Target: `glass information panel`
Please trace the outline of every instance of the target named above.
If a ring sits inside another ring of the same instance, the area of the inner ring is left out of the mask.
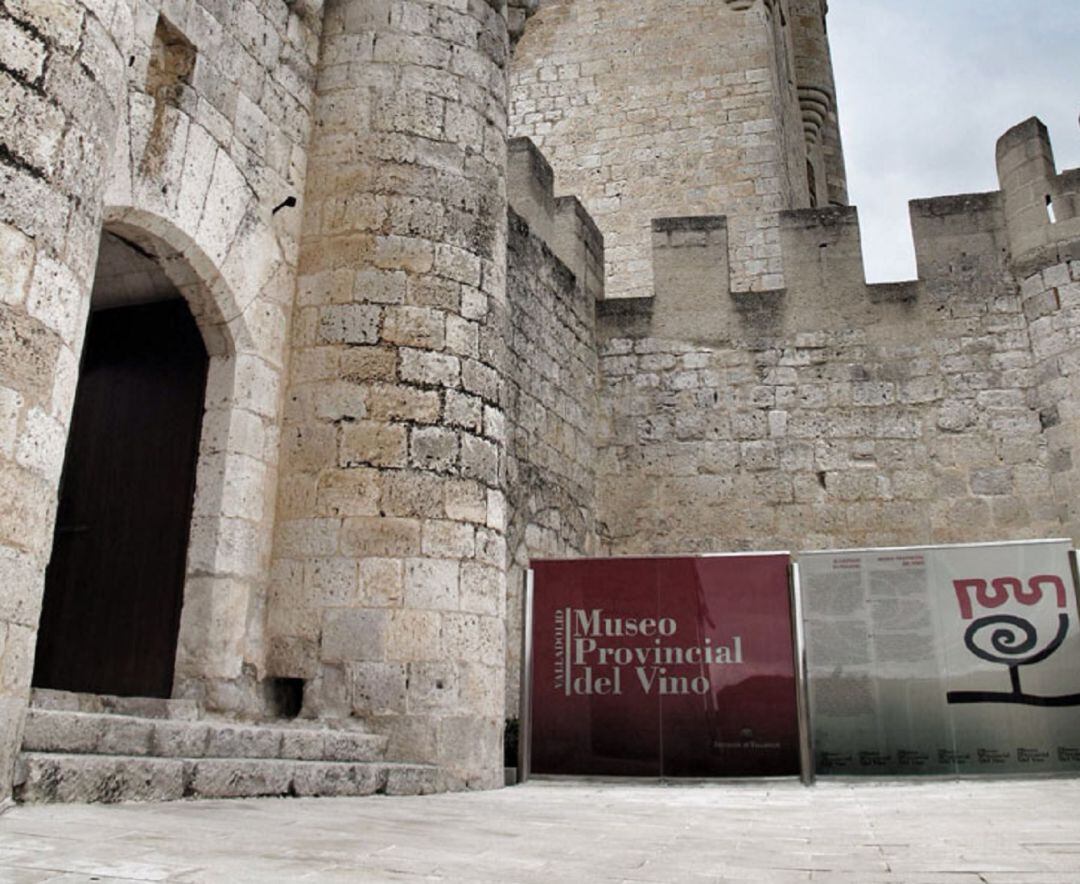
[[[1080,633],[1068,541],[1041,541],[1005,544],[821,552],[800,555],[810,699],[817,773],[850,775],[1053,772],[1080,770]]]
[[[539,774],[698,777],[797,775],[799,771],[796,689],[788,575],[789,556],[781,555],[546,561],[533,563],[532,711],[531,770]]]

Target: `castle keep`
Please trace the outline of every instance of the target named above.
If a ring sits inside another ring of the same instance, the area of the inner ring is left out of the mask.
[[[114,0],[7,0],[0,9],[0,802],[14,792],[28,800],[425,791],[501,783],[504,721],[518,716],[523,574],[534,557],[672,553],[1080,536],[1080,225],[1080,170],[1059,173],[1042,123],[1022,122],[997,143],[1000,191],[913,202],[918,281],[866,285],[856,210],[848,205],[823,0]]]

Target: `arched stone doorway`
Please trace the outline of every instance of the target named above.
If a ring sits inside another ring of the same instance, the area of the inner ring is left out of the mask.
[[[62,483],[53,550],[48,570],[34,674],[34,686],[81,692],[168,698],[172,690],[209,361],[203,338],[183,296],[150,253],[124,236],[106,231],[102,238]]]

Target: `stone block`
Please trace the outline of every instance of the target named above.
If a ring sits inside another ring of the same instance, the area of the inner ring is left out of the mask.
[[[330,730],[325,733],[325,746],[321,758],[328,761],[356,761],[363,762],[380,760],[384,754],[386,742],[385,738],[367,733],[338,730]]]
[[[401,352],[400,376],[403,381],[420,385],[431,386],[454,387],[459,384],[461,369],[460,359],[452,355],[404,348]]]
[[[343,554],[365,557],[405,557],[419,554],[421,547],[421,537],[420,522],[414,519],[380,518],[359,517],[346,519],[342,527],[341,550]]]
[[[336,363],[343,379],[355,383],[370,381],[392,382],[396,380],[396,353],[392,348],[377,346],[363,346],[359,347],[351,347],[340,353]]]
[[[321,657],[325,662],[378,661],[384,659],[386,651],[386,630],[388,614],[380,610],[330,608],[323,611],[322,624]]]
[[[460,466],[461,472],[464,477],[480,481],[490,486],[496,486],[500,484],[499,448],[493,443],[467,433],[461,433]]]
[[[375,607],[400,607],[404,599],[404,571],[402,562],[395,559],[365,558],[359,563],[360,597],[364,605]]]
[[[22,304],[26,298],[34,267],[35,246],[33,240],[14,227],[8,224],[0,224],[0,301],[14,306]],[[0,46],[5,39],[0,30]]]
[[[332,305],[319,308],[319,318],[318,335],[320,341],[333,344],[375,344],[379,336],[380,309],[374,306],[351,304],[345,305]]]
[[[280,796],[288,795],[294,767],[292,763],[270,760],[249,760],[241,764],[234,759],[203,759],[193,764],[191,787],[194,794],[203,798],[246,798]]]
[[[381,473],[375,469],[354,468],[325,471],[319,476],[315,496],[315,505],[319,516],[373,516],[378,514],[381,493],[380,484]]]
[[[505,630],[501,628],[501,622],[498,618],[466,613],[449,613],[444,615],[441,638],[441,647],[444,659],[449,660],[478,662],[493,666],[502,664],[505,645]]]
[[[154,724],[150,753],[155,756],[178,758],[196,758],[206,756],[211,732],[213,725],[201,722],[185,722],[159,721]]]
[[[451,480],[443,484],[445,514],[448,519],[473,522],[479,524],[485,524],[488,516],[487,488],[475,482]]]
[[[34,652],[37,635],[36,627],[29,627],[11,623],[6,624],[0,623],[0,695],[24,696],[32,676]]]
[[[277,553],[284,556],[296,558],[303,558],[307,556],[333,556],[338,550],[338,536],[341,525],[337,519],[298,519],[283,523],[278,526],[275,547]]]
[[[16,797],[23,802],[45,803],[50,802],[115,803],[122,801],[160,801],[177,800],[185,796],[185,764],[182,760],[91,755],[76,755],[25,753],[22,760],[27,767],[23,781],[16,789]]]
[[[330,381],[321,383],[314,387],[310,393],[314,415],[318,420],[328,422],[350,422],[366,417],[366,390],[361,386],[349,381]]]
[[[342,557],[308,559],[304,564],[305,599],[310,599],[320,606],[343,607],[354,607],[359,599],[358,565],[354,559]]]
[[[476,558],[479,563],[490,565],[501,570],[507,566],[507,544],[505,536],[501,530],[478,529],[476,537]]]
[[[310,679],[314,678],[320,670],[318,639],[306,636],[271,635],[267,644],[267,671],[275,676]]]
[[[244,758],[259,759],[270,759],[280,757],[281,737],[280,732],[267,728],[211,724],[208,730],[205,753],[207,758],[238,759]]]
[[[62,342],[58,334],[15,308],[0,306],[0,384],[19,393],[27,403],[46,403],[51,396],[53,372]]]
[[[149,755],[153,739],[154,723],[146,719],[112,715],[112,719],[100,727],[100,735],[96,747],[96,752],[103,755],[140,756]]]
[[[76,712],[50,711],[30,708],[26,716],[22,745],[22,751],[62,753],[95,753],[102,738],[104,723],[100,717]]]
[[[442,488],[443,478],[428,471],[412,469],[384,473],[381,478],[382,490],[380,511],[383,515],[399,517],[439,518],[442,514]]]
[[[370,765],[335,765],[313,764],[311,765],[297,765],[292,778],[292,792],[298,796],[343,797],[358,797],[375,794],[384,789],[387,775],[384,768]]]
[[[282,464],[287,470],[317,471],[337,462],[338,452],[338,435],[336,427],[325,425],[310,425],[287,427],[283,430],[282,447]]]
[[[387,772],[386,795],[391,796],[411,796],[431,794],[441,790],[441,783],[438,772],[435,768],[414,766],[396,765],[387,766]]]
[[[388,270],[403,270],[409,273],[421,274],[430,272],[434,262],[434,248],[430,242],[417,238],[397,235],[377,236],[372,261],[376,267]]]
[[[459,522],[439,520],[423,522],[422,533],[422,550],[424,554],[437,558],[471,558],[475,551],[475,530],[472,525]]]
[[[388,623],[386,641],[387,659],[402,663],[422,661],[436,661],[440,659],[440,640],[441,616],[438,612],[405,608],[391,612]]]
[[[451,314],[446,317],[446,339],[445,343],[447,351],[461,357],[467,357],[476,358],[479,354],[479,327],[476,322]]]
[[[359,716],[374,716],[405,712],[407,687],[406,665],[398,663],[385,663],[365,662],[350,665],[348,670],[350,679],[353,713]]]
[[[3,575],[4,583],[4,592],[0,594],[0,622],[19,625],[30,628],[36,628],[42,600],[43,578],[39,559],[25,551],[0,545],[0,571]]]
[[[452,771],[468,772],[466,785],[472,788],[496,788],[502,779],[503,752],[502,730],[502,715],[485,717],[478,714],[473,716],[449,716],[439,721],[439,754],[441,763]]]
[[[418,348],[429,350],[441,350],[445,343],[446,316],[443,311],[427,307],[407,306],[386,307],[384,315],[382,334],[383,341],[400,346]]]
[[[474,396],[454,390],[447,390],[444,411],[444,418],[449,425],[469,430],[478,434],[482,428],[483,418],[483,400]]]
[[[432,558],[428,559],[412,558],[405,561],[405,602],[408,607],[418,610],[457,610],[459,603],[459,563],[454,560]]]
[[[441,409],[439,396],[436,391],[416,389],[412,387],[391,385],[374,384],[369,388],[368,403],[368,417],[375,421],[410,421],[420,423],[434,423],[438,421]]]
[[[408,711],[412,714],[437,711],[448,712],[455,710],[459,703],[457,667],[455,664],[440,663],[415,663],[408,665],[407,694]]]
[[[462,611],[495,616],[500,615],[502,599],[505,593],[505,572],[499,569],[472,562],[464,562],[461,567],[460,584],[460,606]]]
[[[82,332],[79,323],[85,321],[85,299],[89,296],[68,266],[39,254],[35,265],[26,303],[28,313],[44,325],[57,333],[65,344],[71,345]]]
[[[283,730],[281,734],[280,754],[283,759],[306,760],[320,760],[327,758],[326,751],[326,741],[330,731],[312,727],[298,727]]]
[[[477,361],[465,359],[461,363],[461,384],[465,391],[473,393],[489,402],[498,404],[500,397],[500,384],[498,375],[495,370]]]
[[[453,430],[437,427],[417,427],[410,432],[410,462],[412,466],[420,469],[441,472],[451,471],[458,460],[458,436]]]
[[[14,696],[0,695],[0,807],[6,807],[10,798],[13,778],[19,779],[19,773],[16,768],[20,747],[24,716],[26,712],[26,698],[22,694]],[[25,766],[19,763],[20,770]]]
[[[341,434],[339,464],[346,467],[366,465],[381,467],[404,467],[408,461],[407,452],[407,432],[404,426],[373,421],[361,421],[343,427]]]

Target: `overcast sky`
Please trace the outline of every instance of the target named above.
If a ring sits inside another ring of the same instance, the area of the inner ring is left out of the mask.
[[[851,202],[859,207],[869,281],[887,281],[914,278],[916,272],[906,203],[912,198],[996,190],[995,143],[1004,130],[1032,116],[1039,116],[1050,130],[1059,171],[1080,166],[1080,0],[830,0],[829,25]]]

